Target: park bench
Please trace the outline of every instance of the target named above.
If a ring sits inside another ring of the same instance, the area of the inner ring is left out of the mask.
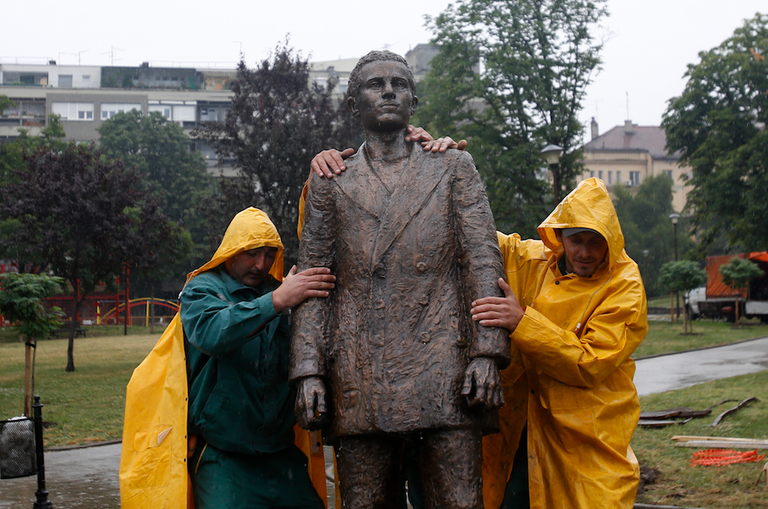
[[[58,329],[52,332],[50,336],[55,336],[56,339],[59,339],[61,333],[66,336],[65,337],[69,335],[70,329],[70,324],[64,324]],[[87,330],[83,329],[79,324],[74,327],[75,334],[75,338],[81,336],[85,339]]]

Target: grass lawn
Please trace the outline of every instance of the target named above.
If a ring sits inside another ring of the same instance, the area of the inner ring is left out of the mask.
[[[123,325],[99,325],[97,326],[85,326],[86,334],[88,338],[92,338],[112,336],[121,336],[125,333]],[[0,327],[0,343],[11,343],[20,341],[17,333],[15,327],[5,327]],[[128,335],[143,335],[150,334],[150,328],[142,326],[132,326],[128,328]],[[162,333],[164,326],[156,326],[154,331],[158,334]],[[66,333],[59,333],[60,338],[66,339]]]
[[[39,341],[37,349],[35,380],[35,392],[42,397],[44,421],[55,422],[56,426],[47,429],[44,434],[47,447],[121,439],[126,386],[134,369],[153,347],[159,337],[159,333],[154,335],[136,335],[76,338],[74,346],[74,360],[76,372],[65,373],[67,345],[67,339]],[[20,343],[0,343],[0,420],[20,415],[23,411],[24,371],[24,345]]]
[[[683,389],[641,398],[641,407],[645,412],[685,406],[695,409],[703,409],[723,399],[741,400],[754,396],[759,399],[726,418],[715,428],[709,426],[719,414],[736,404],[727,403],[715,408],[710,416],[692,420],[686,424],[659,429],[638,428],[631,443],[642,466],[654,468],[660,471],[659,477],[636,501],[640,503],[716,509],[755,509],[768,507],[765,479],[754,485],[759,473],[768,457],[758,463],[749,463],[726,466],[691,466],[691,457],[698,449],[677,447],[670,437],[676,435],[711,436],[763,439],[768,438],[768,371],[725,379]]]
[[[647,302],[648,307],[661,307],[669,309],[670,307],[670,298],[669,294],[657,297],[649,298]],[[682,295],[681,298],[682,301]],[[682,307],[682,302],[681,305]]]
[[[741,324],[739,328],[735,329],[732,323],[697,320],[693,322],[693,328],[694,334],[682,335],[683,326],[682,321],[675,323],[660,321],[649,321],[649,332],[644,340],[631,357],[638,359],[644,357],[666,353],[677,352],[706,347],[730,344],[738,341],[768,336],[768,325],[762,325],[753,323]]]

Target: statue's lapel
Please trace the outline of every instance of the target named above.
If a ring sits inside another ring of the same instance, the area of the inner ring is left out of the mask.
[[[372,264],[374,269],[392,245],[412,219],[425,205],[451,165],[447,157],[439,164],[425,168],[425,163],[430,159],[429,154],[423,152],[419,144],[414,143],[406,172],[399,181],[393,192],[381,218],[381,223],[375,243]],[[432,175],[424,175],[424,171],[431,171]]]
[[[376,218],[381,219],[389,194],[381,181],[376,175],[370,165],[364,152],[364,143],[357,152],[346,161],[347,170],[333,179],[345,195]]]

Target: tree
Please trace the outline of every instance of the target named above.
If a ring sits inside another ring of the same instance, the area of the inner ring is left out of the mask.
[[[651,296],[660,295],[665,289],[658,283],[659,271],[663,263],[674,260],[674,230],[668,215],[674,212],[672,204],[672,180],[664,173],[648,177],[637,187],[635,192],[621,186],[613,186],[614,203],[625,239],[625,248],[630,257],[639,264],[647,294]],[[687,234],[686,223],[682,220],[678,227],[678,248],[680,259],[693,247],[693,242]]]
[[[19,136],[9,143],[0,144],[0,188],[18,182],[17,173],[27,168],[26,156],[38,148],[44,147],[49,150],[61,150],[66,144],[61,140],[65,134],[58,114],[50,114],[47,126],[42,129],[40,136],[29,136],[27,129],[19,129]],[[10,238],[18,226],[18,220],[6,217],[0,217],[0,259],[9,260],[15,265],[18,271],[22,272],[36,268],[23,258],[23,252],[18,245],[12,242],[2,242],[2,238]],[[0,205],[2,202],[2,193],[0,193]]]
[[[216,244],[236,212],[253,205],[266,211],[280,232],[285,248],[287,267],[298,255],[298,243],[296,231],[300,193],[309,172],[309,163],[316,153],[328,147],[343,147],[351,145],[350,133],[361,131],[351,127],[353,120],[346,110],[346,105],[336,105],[330,93],[335,83],[325,88],[309,81],[309,62],[284,45],[277,47],[272,58],[262,61],[257,69],[249,69],[241,59],[232,88],[234,94],[231,108],[224,122],[209,123],[193,134],[199,138],[209,140],[221,160],[234,158],[238,173],[237,179],[220,179],[220,193],[209,204],[210,221],[219,235]]]
[[[157,112],[144,116],[138,109],[120,113],[103,123],[99,129],[100,145],[106,156],[123,161],[127,166],[136,168],[144,182],[161,200],[161,212],[188,231],[194,247],[184,251],[192,257],[180,256],[178,250],[167,253],[172,256],[163,263],[169,270],[165,271],[166,276],[175,276],[182,280],[190,266],[202,265],[208,252],[208,231],[205,217],[200,205],[210,199],[214,185],[213,179],[208,173],[206,164],[199,152],[190,151],[190,139],[179,125],[169,121]]]
[[[24,415],[31,417],[31,402],[34,391],[34,369],[37,340],[46,337],[52,332],[57,330],[60,325],[61,310],[57,307],[46,310],[43,303],[44,299],[61,291],[62,278],[39,274],[8,273],[0,275],[0,314],[11,322],[18,322],[17,328],[21,338],[25,340],[25,382]]]
[[[681,152],[680,162],[692,168],[687,208],[693,213],[693,224],[705,245],[712,242],[720,233],[724,233],[730,244],[741,250],[755,251],[768,249],[768,202],[764,199],[768,192],[768,132],[765,128],[768,117],[768,64],[768,15],[757,14],[718,47],[699,53],[700,63],[689,65],[686,74],[688,80],[681,96],[672,98],[663,118],[662,125],[666,132],[668,149]]]
[[[0,94],[0,116],[7,109],[11,108],[16,106],[14,102],[5,95]]]
[[[696,262],[686,260],[667,262],[661,267],[659,277],[659,284],[671,292],[681,292],[686,293],[694,289],[704,285],[707,281],[707,273]],[[685,305],[684,314],[684,334],[693,334],[692,328],[692,324],[688,316],[688,307]],[[688,330],[690,322],[690,333]]]
[[[422,101],[415,121],[436,133],[447,133],[468,139],[477,165],[485,183],[497,226],[506,231],[515,230],[532,237],[539,221],[573,186],[582,169],[580,145],[583,127],[578,119],[587,85],[600,62],[599,54],[602,45],[593,39],[592,30],[607,13],[601,0],[459,0],[438,17],[428,20],[441,52],[432,60],[431,69],[421,86]],[[548,144],[557,144],[565,149],[560,163],[552,172],[552,200],[546,200],[545,164],[539,151]]]
[[[185,260],[193,249],[193,242],[189,232],[172,221],[167,221],[159,208],[151,207],[134,207],[124,209],[131,218],[132,238],[138,240],[141,244],[130,250],[138,257],[127,260],[134,273],[138,272],[149,286],[149,293],[151,300],[150,309],[150,333],[154,334],[154,305],[155,291],[158,285],[170,278],[178,275],[179,260]],[[151,225],[150,229],[145,227]]]
[[[66,279],[74,291],[74,307],[70,319],[67,371],[75,371],[73,353],[75,326],[80,307],[87,294],[101,281],[110,284],[119,273],[123,262],[140,259],[148,248],[145,238],[152,229],[162,228],[169,219],[158,212],[158,200],[142,186],[139,173],[117,161],[109,161],[91,145],[78,145],[73,142],[56,151],[41,147],[26,156],[27,167],[13,170],[18,182],[3,187],[0,214],[18,221],[18,228],[8,237],[0,239],[4,245],[12,244],[22,251],[24,257]],[[141,209],[140,215],[133,212],[135,208]]]
[[[724,284],[740,293],[736,295],[735,312],[735,325],[738,329],[739,323],[739,303],[740,295],[745,289],[748,290],[751,280],[763,275],[763,271],[754,263],[748,260],[738,257],[734,257],[727,263],[719,267],[719,273]]]

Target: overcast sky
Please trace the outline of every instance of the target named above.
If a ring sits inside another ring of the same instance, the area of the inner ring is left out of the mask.
[[[385,48],[403,54],[419,43],[428,42],[432,34],[424,27],[424,14],[438,15],[450,0],[390,0],[386,2],[352,2],[340,0],[230,0],[222,3],[196,0],[182,2],[139,0],[112,2],[88,0],[37,0],[32,11],[6,7],[0,34],[0,63],[44,63],[51,58],[63,64],[136,66],[148,60],[154,66],[233,67],[242,52],[250,66],[263,59],[290,33],[290,46],[315,60],[359,57],[371,50]],[[716,47],[757,12],[768,12],[767,0],[608,0],[610,15],[596,35],[606,39],[601,72],[593,77],[581,117],[586,124],[592,116],[598,120],[601,133],[629,119],[640,125],[659,125],[667,100],[683,92],[686,64],[698,62],[698,52]]]

